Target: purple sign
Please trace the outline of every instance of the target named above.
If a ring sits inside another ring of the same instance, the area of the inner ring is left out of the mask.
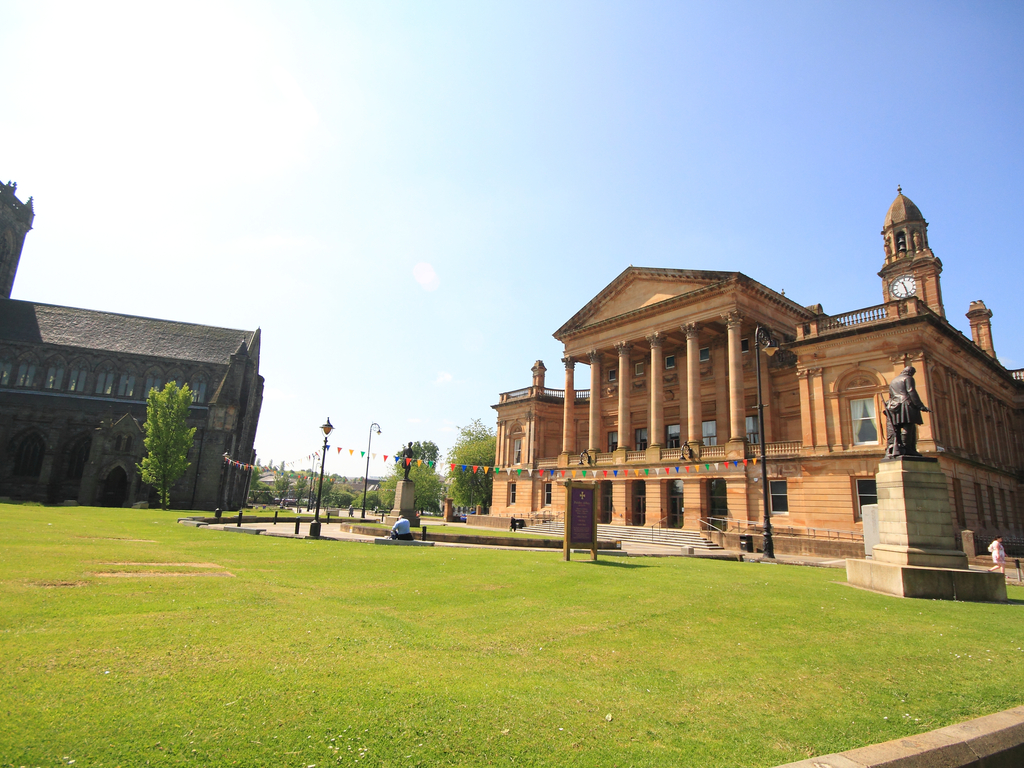
[[[571,491],[571,521],[570,544],[591,544],[594,539],[595,530],[594,501],[595,488],[591,487],[580,487],[572,486]]]

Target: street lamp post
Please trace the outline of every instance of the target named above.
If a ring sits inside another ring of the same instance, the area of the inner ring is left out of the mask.
[[[370,449],[372,442],[372,437],[375,427],[377,430],[377,434],[380,435],[381,431],[379,424],[373,422],[370,427],[369,432],[368,446],[366,456],[366,468],[364,476],[364,490],[361,514],[361,519],[365,519],[366,505],[366,498],[368,482],[368,472],[370,457]]]
[[[309,535],[312,537],[319,537],[321,525],[319,519],[322,487],[326,455],[328,448],[328,439],[329,435],[334,429],[328,418],[321,427],[324,437],[323,453],[321,457],[321,465],[319,483],[314,520],[310,525]]]
[[[770,503],[770,493],[767,479],[765,433],[764,422],[764,406],[762,394],[761,358],[759,353],[763,350],[770,358],[778,349],[778,345],[768,328],[758,325],[755,331],[755,350],[757,393],[758,422],[760,449],[761,479],[762,484],[764,513],[763,524],[764,528],[763,557],[771,559],[775,559]]]

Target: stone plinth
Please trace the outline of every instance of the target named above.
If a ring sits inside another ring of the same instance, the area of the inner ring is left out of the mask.
[[[415,508],[415,492],[414,481],[410,480],[399,480],[396,485],[395,498],[393,512],[397,512],[400,516],[410,520],[413,526],[419,526],[419,518]]]
[[[916,457],[900,457],[881,461],[876,475],[879,543],[872,547],[872,560],[847,560],[847,577],[850,584],[875,591],[907,597],[972,601],[1006,602],[1006,582],[1002,574],[969,571],[967,555],[956,547],[946,478],[936,459]]]

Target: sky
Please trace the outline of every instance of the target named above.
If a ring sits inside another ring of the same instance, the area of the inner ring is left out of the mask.
[[[1017,2],[528,2],[301,2],[0,2],[0,42],[7,74],[0,83],[0,178],[19,182],[19,198],[34,197],[35,213],[12,297],[261,332],[265,396],[255,447],[262,462],[302,461],[323,442],[319,427],[328,416],[335,428],[327,471],[360,476],[371,423],[377,423],[370,474],[385,472],[384,457],[407,441],[432,440],[446,452],[462,427],[476,418],[493,427],[499,393],[528,386],[534,360],[544,360],[552,387],[562,387],[561,347],[551,334],[628,266],[740,271],[797,301],[836,314],[881,302],[882,222],[899,184],[929,222],[929,243],[941,262],[946,318],[969,337],[968,305],[981,298],[993,312],[994,348],[1007,368],[1024,367],[1021,237],[1024,166],[1024,5]],[[588,368],[576,367],[581,388],[588,387]]]

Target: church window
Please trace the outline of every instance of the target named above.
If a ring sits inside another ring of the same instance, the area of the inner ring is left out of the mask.
[[[702,421],[702,437],[704,445],[712,446],[717,444],[717,422],[714,420]]]
[[[613,382],[617,381],[617,369],[609,369],[607,374],[609,382]]]
[[[135,378],[134,374],[128,373],[123,373],[120,378],[120,382],[118,388],[118,396],[130,398],[134,396],[135,384]]]
[[[878,444],[878,431],[876,422],[875,403],[873,398],[851,400],[850,404],[853,433],[853,445]]]
[[[9,361],[2,361],[0,364],[0,386],[7,386],[10,384],[12,371],[12,363]]]
[[[680,424],[674,424],[672,425],[666,425],[666,448],[672,449],[680,447]]]
[[[154,389],[161,390],[163,382],[160,376],[156,374],[151,374],[147,376],[145,387],[145,392],[147,397],[150,390]]]
[[[771,510],[772,514],[788,513],[788,489],[786,480],[773,480],[769,482]]]
[[[77,366],[71,370],[69,377],[68,386],[68,392],[79,392],[85,389],[87,373],[86,369],[81,366]]]
[[[108,395],[112,394],[114,385],[115,375],[112,370],[101,370],[97,375],[95,387],[95,394],[103,394]]]
[[[665,358],[665,366],[666,370],[675,368],[675,355],[667,355]]]
[[[746,437],[749,444],[760,444],[760,433],[758,416],[745,416]]]
[[[635,376],[644,376],[644,362],[636,362],[635,365]]]
[[[516,483],[511,481],[508,485],[508,492],[509,506],[516,504]]]
[[[64,369],[62,365],[49,366],[44,385],[45,389],[52,390],[60,390],[62,385],[64,373]]]
[[[74,442],[68,452],[67,475],[67,480],[80,480],[84,473],[84,469],[89,457],[91,443],[91,439],[88,435],[84,435]]]
[[[710,347],[699,348],[699,353],[698,357],[700,362],[706,362],[710,361]]]
[[[207,381],[203,377],[199,376],[194,379],[191,386],[193,397],[193,403],[202,404],[206,402]]]
[[[16,384],[17,387],[30,387],[34,386],[36,369],[35,363],[23,362],[19,366]]]
[[[30,433],[22,438],[15,451],[14,458],[14,475],[21,477],[38,477],[41,471],[45,450],[45,443],[42,437],[37,433]]]
[[[608,434],[608,452],[614,452],[618,447],[618,431],[610,431]]]
[[[635,428],[635,450],[646,450],[648,446],[648,432],[647,428]]]

